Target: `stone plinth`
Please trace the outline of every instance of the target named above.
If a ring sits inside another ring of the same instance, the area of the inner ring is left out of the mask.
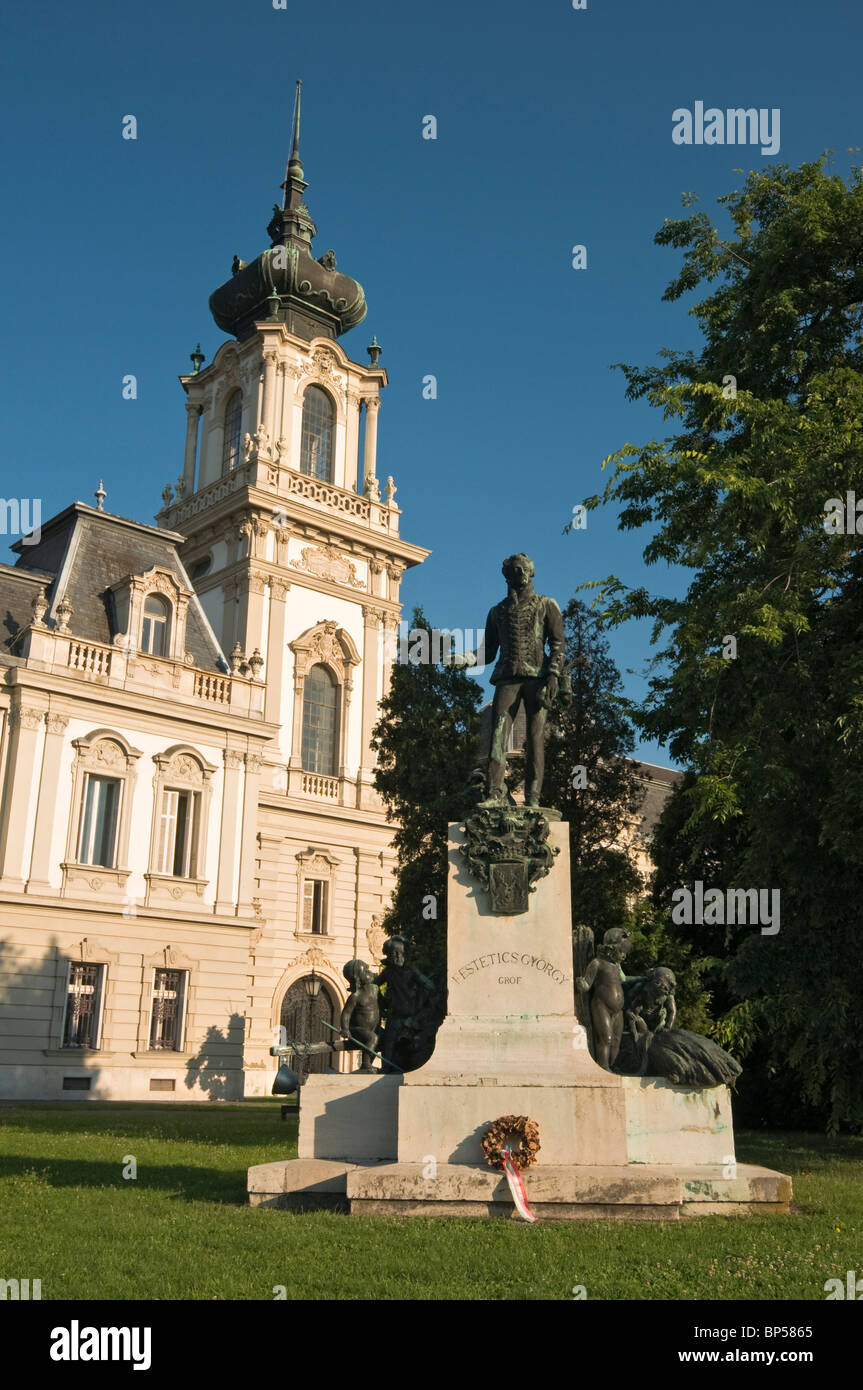
[[[576,1220],[605,1219],[631,1220],[648,1219],[678,1220],[691,1215],[739,1214],[743,1210],[767,1214],[787,1214],[791,1197],[791,1179],[758,1166],[740,1165],[730,1177],[722,1167],[674,1168],[627,1166],[547,1166],[539,1163],[522,1174],[530,1208],[539,1219]],[[496,1216],[513,1219],[516,1214],[505,1177],[499,1172],[480,1165],[424,1165],[401,1163],[370,1168],[354,1167],[345,1172],[345,1192],[352,1214],[386,1215]]]
[[[789,1178],[757,1166],[678,1168],[647,1166],[545,1166],[540,1163],[523,1174],[529,1205],[539,1219],[572,1220],[678,1220],[700,1215],[788,1214],[792,1185]],[[369,1215],[498,1217],[515,1220],[516,1212],[503,1175],[483,1165],[367,1164],[302,1159],[258,1165],[249,1170],[249,1204],[296,1210],[328,1209]]]
[[[630,1164],[673,1165],[688,1164],[733,1164],[735,1154],[730,1091],[726,1085],[707,1089],[679,1086],[661,1078],[625,1077],[621,1078],[625,1103],[627,1160]]]
[[[328,1205],[355,1213],[389,1215],[514,1216],[514,1208],[505,1178],[486,1164],[480,1141],[493,1121],[506,1114],[527,1115],[538,1123],[541,1146],[537,1164],[523,1173],[530,1207],[539,1218],[569,1220],[606,1218],[678,1220],[691,1215],[788,1212],[791,1180],[765,1169],[735,1164],[729,1088],[686,1088],[661,1079],[612,1075],[595,1064],[574,1011],[568,826],[558,822],[549,826],[549,842],[559,850],[550,873],[538,881],[525,914],[502,916],[492,913],[485,889],[469,875],[459,851],[464,836],[458,826],[450,827],[447,942],[448,1008],[431,1060],[408,1075],[328,1075],[311,1077],[302,1090],[298,1160],[250,1169],[250,1199],[254,1204],[301,1207]]]
[[[368,1160],[393,1159],[397,1153],[397,1123],[398,1095],[401,1077],[394,1075],[352,1073],[343,1075],[312,1074],[302,1087],[299,1123],[298,1155],[300,1160]]]

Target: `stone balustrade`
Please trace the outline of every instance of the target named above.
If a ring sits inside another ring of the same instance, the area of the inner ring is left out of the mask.
[[[182,531],[184,522],[246,486],[273,493],[275,498],[295,498],[314,507],[336,512],[370,529],[398,534],[401,511],[395,504],[370,498],[331,483],[322,481],[287,467],[274,464],[254,455],[227,475],[206,485],[190,497],[171,501],[159,514],[158,520],[168,528]]]
[[[163,693],[172,700],[228,709],[234,714],[263,718],[265,683],[246,676],[225,674],[196,667],[192,664],[158,657],[137,651],[129,653],[120,645],[114,646],[88,641],[53,629],[33,627],[25,633],[21,651],[27,666],[61,675],[67,675],[113,688],[149,694]]]

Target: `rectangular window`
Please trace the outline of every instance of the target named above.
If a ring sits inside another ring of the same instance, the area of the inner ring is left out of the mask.
[[[76,963],[70,963],[63,1030],[62,1048],[97,1048],[98,1042],[105,965]]]
[[[155,969],[149,1046],[151,1050],[180,1050],[182,1046],[187,972],[169,969]]]
[[[197,877],[198,844],[200,811],[200,793],[167,789],[163,789],[156,873],[185,878]]]
[[[306,879],[304,882],[303,931],[307,933],[326,934],[327,928],[326,914],[327,910],[327,882],[322,880]]]
[[[119,780],[102,777],[87,772],[83,792],[81,822],[78,849],[78,863],[111,868],[115,868],[118,816],[121,784]]]

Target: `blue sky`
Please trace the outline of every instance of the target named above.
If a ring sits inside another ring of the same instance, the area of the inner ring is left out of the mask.
[[[436,626],[476,628],[504,590],[499,561],[517,549],[534,556],[538,588],[565,603],[578,583],[608,574],[668,592],[682,578],[640,562],[645,536],[618,532],[612,510],[591,514],[587,531],[561,535],[575,503],[602,486],[601,460],[624,443],[665,433],[659,413],[624,400],[624,379],[611,362],[653,362],[660,346],[698,345],[688,302],[660,302],[680,259],[651,241],[663,218],[677,216],[683,190],[697,191],[705,207],[740,182],[733,170],[767,163],[756,147],[678,146],[671,140],[672,110],[695,104],[781,109],[781,160],[794,165],[834,148],[837,169],[848,172],[848,147],[863,143],[859,70],[863,13],[853,0],[728,0],[722,7],[683,0],[593,0],[580,12],[567,0],[352,4],[334,0],[276,10],[270,0],[71,5],[34,2],[7,9],[0,22],[5,212],[3,219],[6,419],[1,492],[42,495],[44,518],[105,482],[108,511],[150,521],[163,486],[181,471],[186,418],[178,376],[198,339],[209,361],[223,338],[207,312],[208,295],[228,277],[234,252],[249,261],[269,244],[264,231],[285,170],[295,77],[304,79],[302,154],[318,254],[334,246],[340,266],[364,285],[370,313],[341,343],[356,360],[376,333],[390,378],[379,420],[379,475],[395,475],[405,537],[434,551],[402,584],[407,617],[417,602]],[[645,690],[638,672],[650,650],[646,624],[615,633],[611,649],[634,699]],[[138,378],[138,400],[123,401],[120,381],[127,372]],[[138,141],[120,138],[125,114],[138,118]],[[587,246],[587,270],[570,268],[574,244]],[[438,120],[438,140],[421,139],[423,116]],[[421,397],[425,374],[438,378],[438,399]],[[667,764],[665,751],[643,743],[642,755]]]

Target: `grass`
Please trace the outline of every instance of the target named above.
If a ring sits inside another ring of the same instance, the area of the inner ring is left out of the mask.
[[[584,1285],[588,1299],[824,1299],[824,1282],[854,1269],[863,1275],[863,1138],[829,1138],[799,1133],[739,1134],[737,1159],[779,1169],[794,1177],[795,1212],[787,1217],[704,1218],[683,1223],[546,1223],[533,1227],[518,1222],[354,1217],[325,1213],[294,1214],[246,1206],[246,1167],[296,1155],[296,1117],[280,1122],[277,1102],[255,1101],[234,1106],[0,1105],[0,1278],[41,1278],[43,1299],[113,1299],[272,1300],[275,1286],[286,1286],[288,1299],[571,1299],[574,1285]],[[127,1154],[137,1159],[137,1179],[122,1178]]]

